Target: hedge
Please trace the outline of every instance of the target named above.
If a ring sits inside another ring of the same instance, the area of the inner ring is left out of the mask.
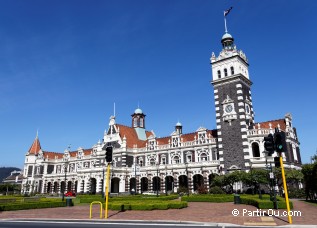
[[[240,196],[241,202],[243,204],[252,205],[260,209],[273,209],[274,207],[274,206],[273,202],[268,199],[267,200],[262,198],[262,199],[257,198],[253,197],[245,196]],[[284,199],[279,197],[277,197],[278,210],[279,209],[286,209],[286,203]],[[293,204],[290,200],[290,209],[293,209]]]
[[[178,195],[160,196],[161,197],[151,196],[138,195],[134,196],[129,196],[115,197],[111,197],[109,198],[109,202],[113,202],[130,201],[154,201],[152,200],[159,201],[166,201],[173,200],[178,198]],[[98,195],[93,196],[91,195],[81,195],[79,196],[75,197],[79,199],[80,203],[90,203],[94,201],[99,201],[104,202],[105,200],[100,197],[102,196]]]
[[[123,201],[119,203],[115,202],[109,203],[108,207],[112,210],[116,210],[120,211],[125,210],[160,210],[175,209],[179,209],[187,207],[187,202],[176,201],[164,202],[153,201],[151,202],[133,202]]]
[[[53,201],[49,202],[34,202],[20,203],[4,204],[0,204],[0,211],[5,211],[18,210],[31,209],[46,208],[61,207],[65,207],[66,205],[66,203],[62,201],[57,201],[59,202]]]
[[[227,202],[233,202],[233,197],[232,195],[220,194],[214,194],[216,195],[209,194],[211,195],[208,194],[204,195],[196,195],[184,196],[180,199],[183,201],[192,202],[212,202],[216,203]]]

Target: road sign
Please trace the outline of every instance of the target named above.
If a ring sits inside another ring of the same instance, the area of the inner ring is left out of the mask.
[[[273,172],[270,172],[269,175],[270,175],[270,179],[274,179],[274,175]]]

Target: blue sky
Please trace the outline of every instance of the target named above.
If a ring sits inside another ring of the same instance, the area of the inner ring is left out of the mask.
[[[31,145],[38,129],[42,148],[48,151],[63,152],[70,143],[73,150],[79,147],[90,148],[102,137],[113,111],[113,103],[116,102],[116,122],[131,126],[131,115],[139,105],[146,115],[146,130],[154,130],[157,136],[167,136],[171,134],[177,121],[182,122],[184,133],[193,132],[201,126],[211,129],[215,128],[215,111],[211,81],[210,57],[213,50],[217,55],[221,49],[220,41],[224,31],[223,11],[233,5],[233,9],[228,16],[228,29],[235,39],[236,46],[247,54],[250,65],[250,78],[253,83],[252,94],[256,122],[278,119],[291,112],[301,144],[302,161],[308,163],[317,148],[315,132],[317,128],[316,83],[317,70],[316,61],[317,46],[315,40],[317,36],[316,13],[317,1],[300,0],[261,1],[247,0],[243,1],[207,0],[88,0],[56,0],[52,1],[18,0],[6,1],[0,0],[0,142],[1,154],[0,166],[14,166],[22,168],[25,154]]]

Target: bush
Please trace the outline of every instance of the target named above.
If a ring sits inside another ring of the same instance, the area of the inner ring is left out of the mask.
[[[5,211],[20,210],[29,209],[46,208],[61,207],[65,207],[67,203],[60,201],[58,202],[36,202],[22,203],[4,204],[0,205],[0,211]]]
[[[233,202],[233,197],[232,195],[228,195],[224,194],[223,195],[219,194],[217,195],[196,195],[184,196],[180,199],[183,201],[192,202],[216,202],[214,203],[221,202]]]
[[[215,187],[211,187],[209,191],[210,194],[225,194],[225,190],[224,192],[220,187],[216,186]]]
[[[208,192],[208,190],[205,186],[201,185],[197,187],[197,193],[200,194],[207,194]]]
[[[254,206],[260,209],[273,209],[274,207],[273,201],[270,201],[269,196],[266,196],[261,199],[259,199],[257,195],[242,195],[244,196],[240,196],[242,205],[243,204],[245,204]],[[286,203],[284,199],[280,197],[277,197],[278,210],[279,209],[286,209]],[[293,209],[293,204],[290,200],[290,209]]]
[[[289,199],[290,198],[302,198],[300,199],[306,198],[305,190],[303,189],[290,188],[288,192]]]

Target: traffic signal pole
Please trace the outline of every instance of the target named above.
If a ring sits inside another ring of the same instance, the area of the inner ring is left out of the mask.
[[[282,156],[279,157],[280,161],[281,169],[283,182],[283,186],[285,195],[286,207],[287,205],[288,218],[289,224],[292,224],[292,217],[290,213],[290,208],[288,196],[288,191],[286,182],[285,173],[284,169],[283,160]]]
[[[108,218],[108,204],[109,192],[108,194],[109,190],[109,184],[110,180],[109,182],[110,172],[110,163],[108,163],[107,168],[106,186],[105,197],[105,218]]]

